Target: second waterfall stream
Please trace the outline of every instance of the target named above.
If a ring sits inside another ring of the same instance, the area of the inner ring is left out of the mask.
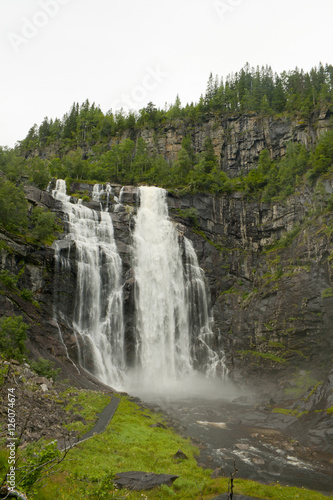
[[[207,376],[223,375],[225,371],[223,350],[217,344],[211,329],[211,319],[204,274],[200,267],[192,244],[168,217],[168,210],[165,190],[154,187],[139,187],[140,202],[135,220],[135,227],[132,236],[133,241],[132,264],[135,279],[134,292],[134,353],[131,353],[131,364],[126,361],[126,332],[124,328],[121,285],[122,276],[120,259],[114,238],[111,213],[97,212],[80,204],[74,204],[66,194],[64,181],[58,181],[53,196],[60,200],[68,219],[68,232],[66,238],[74,241],[78,273],[76,287],[75,310],[72,318],[64,318],[61,311],[57,310],[57,316],[67,323],[81,339],[78,355],[78,362],[103,382],[121,390],[138,387],[156,392],[174,387],[177,383],[200,372]],[[70,264],[61,254],[61,245],[55,244],[56,260],[63,273]],[[84,362],[89,358],[89,366]]]

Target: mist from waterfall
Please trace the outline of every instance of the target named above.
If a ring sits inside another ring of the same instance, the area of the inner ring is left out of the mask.
[[[62,202],[62,207],[67,216],[68,224],[66,239],[75,242],[77,273],[75,304],[72,319],[64,318],[62,311],[58,311],[59,317],[66,320],[79,338],[78,344],[79,360],[80,364],[104,383],[118,388],[122,387],[125,367],[124,346],[122,279],[122,264],[115,243],[111,214],[102,211],[97,212],[79,203],[71,203],[71,197],[66,195],[66,182],[58,179],[56,188],[52,193],[54,197]],[[61,272],[70,269],[69,250],[64,252],[62,245],[55,243],[55,257]]]

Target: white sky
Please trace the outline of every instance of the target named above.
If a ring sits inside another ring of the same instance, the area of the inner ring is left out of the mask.
[[[210,71],[224,77],[229,73],[239,71],[247,61],[252,66],[270,65],[276,73],[297,67],[307,70],[321,62],[333,64],[333,38],[332,34],[333,0],[163,0],[48,0],[0,0],[1,62],[0,95],[0,145],[14,146],[15,142],[24,138],[34,123],[40,124],[45,116],[62,118],[74,101],[81,103],[87,99],[100,105],[103,112],[121,107],[139,109],[151,101],[159,107],[173,103],[178,92],[182,103],[196,102],[205,90]]]

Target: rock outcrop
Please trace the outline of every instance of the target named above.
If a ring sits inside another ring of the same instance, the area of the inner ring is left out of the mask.
[[[150,155],[160,155],[170,162],[175,162],[182,147],[182,140],[189,136],[194,153],[200,153],[204,151],[207,138],[211,139],[220,168],[231,177],[238,177],[241,173],[245,174],[257,165],[260,153],[264,148],[269,151],[272,159],[276,160],[285,155],[287,144],[291,141],[300,143],[309,148],[315,145],[319,136],[330,128],[331,109],[325,108],[306,119],[299,119],[284,115],[279,117],[259,114],[255,112],[222,114],[208,113],[193,122],[188,120],[166,121],[154,127],[150,127],[127,130],[111,139],[108,146],[111,150],[114,145],[121,143],[125,139],[130,139],[137,143],[138,139],[142,138],[147,145],[147,149]],[[59,149],[60,143],[56,143],[41,149],[36,149],[29,154],[33,156],[37,155],[44,159],[54,156],[61,157],[64,151]],[[83,142],[78,145],[83,153],[83,158],[94,157],[95,153],[92,147]],[[85,184],[85,190],[89,190],[89,184]]]
[[[332,425],[333,419],[333,367],[323,382],[314,387],[303,399],[299,405],[297,402],[297,410],[301,416],[296,423],[292,425],[289,429],[290,434],[298,437],[302,439],[306,438],[309,444],[315,448],[320,449],[327,452],[332,453],[333,443],[333,429]]]
[[[330,366],[333,349],[332,245],[333,217],[331,213],[320,213],[320,206],[313,190],[305,188],[300,193],[291,197],[283,204],[267,204],[247,201],[238,194],[217,197],[206,195],[197,195],[181,198],[169,197],[170,209],[176,219],[186,224],[186,236],[192,239],[209,284],[214,315],[216,335],[223,338],[229,368],[236,376],[249,374],[256,375],[293,372],[299,368],[314,370],[319,378],[325,375]],[[183,217],[190,206],[197,210],[196,223]],[[325,187],[327,194],[332,193],[332,181],[327,181]]]
[[[121,472],[116,474],[114,481],[118,488],[126,488],[135,491],[149,490],[162,485],[166,485],[171,486],[172,484],[179,476],[175,475],[159,474],[137,471],[133,471],[129,472]]]
[[[182,141],[185,136],[190,136],[194,152],[199,153],[203,151],[207,137],[211,139],[214,146],[214,150],[222,170],[232,177],[238,176],[241,172],[245,173],[255,167],[258,161],[259,153],[264,149],[269,149],[272,158],[277,159],[285,155],[287,142],[294,141],[303,144],[308,147],[314,145],[319,136],[329,128],[330,110],[323,110],[319,116],[314,116],[307,121],[293,120],[285,117],[278,119],[268,116],[260,116],[253,112],[242,114],[233,114],[220,116],[208,115],[204,121],[200,123],[190,124],[180,121],[175,126],[167,123],[155,128],[146,128],[137,132],[137,138],[142,137],[146,143],[151,154],[156,153],[162,155],[166,160],[176,161],[178,153],[182,146]],[[126,133],[123,138],[118,138],[111,142],[110,146],[122,139],[130,137],[130,133]]]

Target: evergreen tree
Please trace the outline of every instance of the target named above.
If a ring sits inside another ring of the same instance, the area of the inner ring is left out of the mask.
[[[214,147],[211,138],[207,138],[204,145],[204,153],[203,157],[204,159],[205,165],[204,169],[206,173],[210,172],[218,166],[218,160],[215,154]]]
[[[79,112],[79,105],[78,103],[74,103],[69,113],[64,116],[63,121],[63,138],[66,139],[73,139],[76,134],[78,120]]]
[[[48,119],[49,118],[45,117],[44,120],[39,128],[38,134],[39,138],[39,144],[40,146],[44,146],[47,144],[50,134],[51,128],[51,124]]]
[[[211,71],[207,84],[207,85],[204,102],[206,107],[209,108],[214,97],[214,84],[213,75]]]
[[[277,112],[280,113],[285,109],[286,101],[285,93],[283,85],[282,80],[278,75],[275,75],[275,86],[273,91],[272,102],[272,109]]]

